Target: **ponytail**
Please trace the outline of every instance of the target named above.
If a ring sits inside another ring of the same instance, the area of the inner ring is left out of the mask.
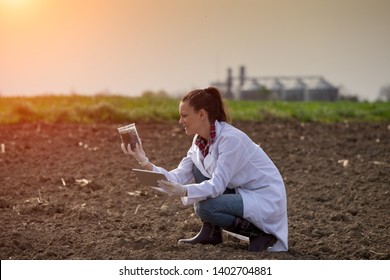
[[[226,107],[225,103],[218,89],[214,87],[209,87],[205,89],[197,89],[192,91],[188,93],[182,98],[182,102],[189,102],[190,106],[191,106],[197,111],[203,109],[207,111],[210,123],[216,120],[221,121],[230,122],[230,120]]]

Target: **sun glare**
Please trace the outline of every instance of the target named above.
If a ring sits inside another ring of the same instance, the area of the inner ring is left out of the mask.
[[[0,21],[3,20],[7,22],[17,23],[21,24],[27,20],[31,19],[31,16],[35,15],[42,7],[43,0],[0,0]]]
[[[9,6],[11,6],[16,7],[21,6],[27,2],[27,0],[3,0],[5,3],[6,4]]]
[[[30,0],[0,0],[0,10],[5,13],[12,13],[16,12],[20,10],[24,10],[29,1]]]
[[[36,1],[38,0],[0,0],[0,1],[2,8],[8,10],[10,13],[13,9],[14,12],[26,10],[30,10],[31,6],[35,6],[37,4]]]

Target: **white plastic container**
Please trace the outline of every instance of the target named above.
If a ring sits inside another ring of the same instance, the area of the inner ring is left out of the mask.
[[[122,143],[124,143],[126,148],[127,150],[128,148],[129,143],[131,148],[133,150],[134,150],[137,142],[139,144],[140,142],[136,127],[134,123],[132,124],[117,128],[120,135]]]

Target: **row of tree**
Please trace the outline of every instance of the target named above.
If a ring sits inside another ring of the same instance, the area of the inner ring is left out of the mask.
[[[390,84],[387,85],[383,86],[382,86],[379,92],[379,94],[377,98],[377,101],[381,101],[390,102]],[[162,97],[167,97],[170,95],[166,92],[162,90],[158,92],[148,91],[143,92],[142,95],[144,97],[151,97],[155,96]],[[353,96],[340,94],[341,95],[339,99],[343,100],[358,101],[360,101],[359,100],[358,96],[354,95]],[[104,91],[106,92],[98,93],[99,94],[110,94],[109,91]],[[0,90],[0,97],[2,96],[2,92]]]
[[[378,100],[381,101],[390,101],[390,84],[389,84],[387,85],[386,85],[382,87],[381,88],[379,92]]]

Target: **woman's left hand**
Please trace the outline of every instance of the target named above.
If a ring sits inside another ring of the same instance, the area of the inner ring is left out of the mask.
[[[143,149],[141,139],[139,139],[139,145],[137,142],[133,151],[131,148],[131,146],[129,143],[127,148],[124,143],[121,143],[121,147],[122,151],[126,154],[130,154],[131,155],[138,161],[141,166],[145,166],[149,161],[149,160],[146,156],[145,152]]]
[[[187,192],[187,191],[186,187],[180,184],[173,182],[166,181],[164,180],[159,180],[158,183],[159,187],[163,189],[169,196],[173,196],[180,197],[186,196]]]

